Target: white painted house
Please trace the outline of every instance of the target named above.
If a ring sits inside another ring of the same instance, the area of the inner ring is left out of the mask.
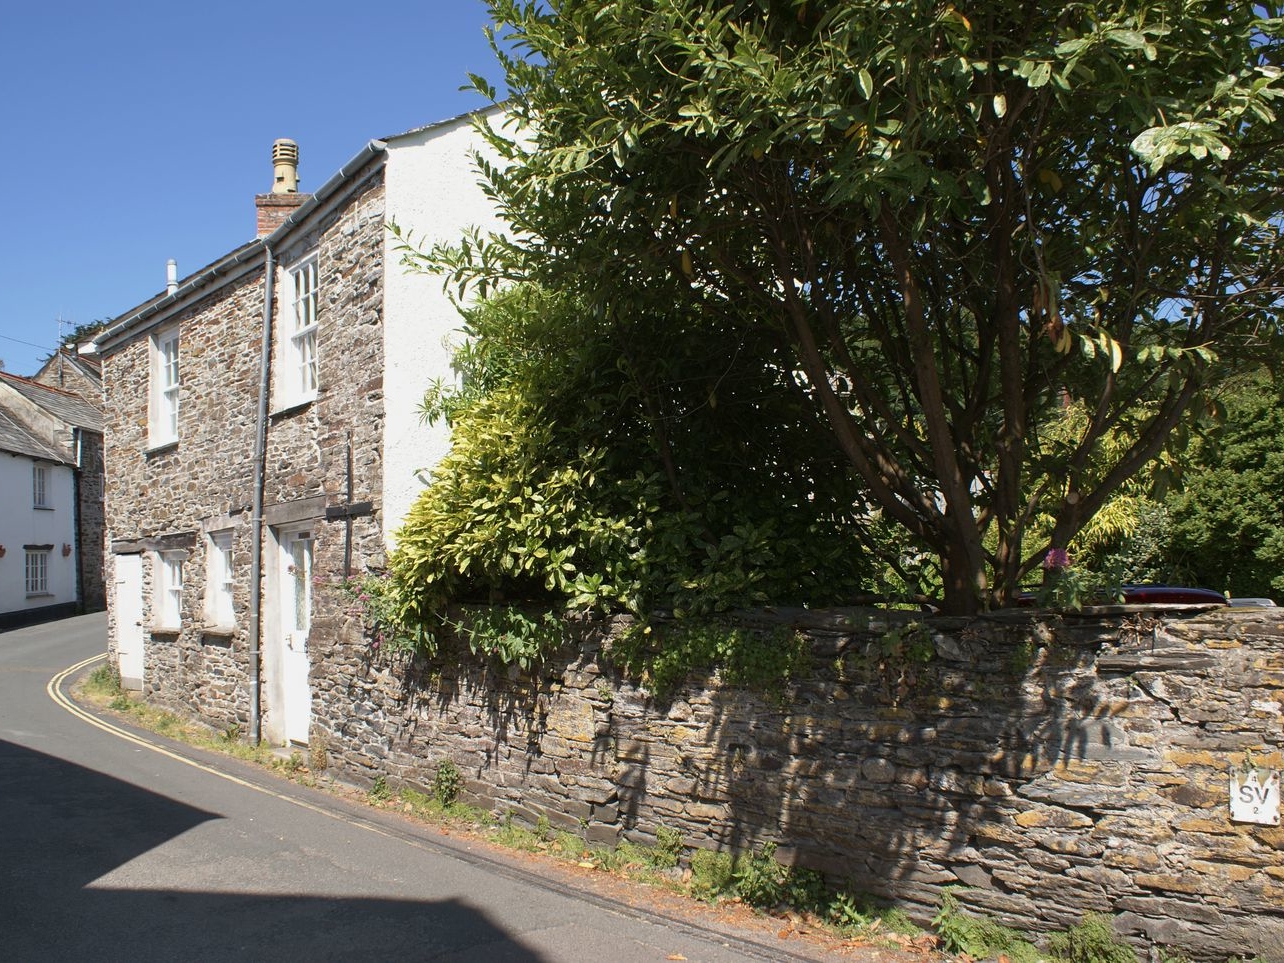
[[[85,593],[101,598],[101,412],[77,394],[0,371],[0,628],[71,614],[89,602],[91,607],[102,607]]]

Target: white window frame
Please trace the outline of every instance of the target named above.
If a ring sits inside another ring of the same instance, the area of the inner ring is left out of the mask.
[[[40,509],[47,509],[51,507],[48,500],[50,475],[48,466],[38,463],[33,463],[33,508]]]
[[[178,442],[181,379],[180,357],[180,330],[175,327],[153,335],[151,342],[151,376],[149,438],[149,446],[154,448]]]
[[[211,626],[223,628],[235,627],[234,586],[234,532],[230,529],[210,533],[207,546],[206,599],[206,619]]]
[[[288,337],[283,343],[285,357],[281,370],[283,403],[288,406],[314,400],[317,395],[319,378],[318,343],[319,278],[318,259],[315,253],[301,260],[288,270],[289,309],[287,313]]]
[[[27,550],[25,562],[25,593],[27,597],[45,596],[49,594],[48,583],[48,563],[50,552],[46,550]]]
[[[182,615],[183,567],[188,553],[179,551],[158,552],[157,559],[156,594],[157,627],[164,629],[181,629]]]

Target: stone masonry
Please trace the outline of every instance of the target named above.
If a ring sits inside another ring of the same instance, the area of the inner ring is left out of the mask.
[[[181,383],[179,443],[148,450],[150,336],[136,336],[106,354],[108,505],[109,552],[143,554],[144,696],[154,702],[197,714],[215,727],[245,729],[249,719],[249,626],[255,421],[259,387],[264,281],[261,260],[156,327],[179,326]],[[354,570],[383,563],[378,500],[382,484],[379,438],[383,419],[381,297],[384,216],[382,167],[377,162],[300,228],[278,260],[284,270],[297,258],[316,253],[318,261],[318,391],[315,401],[283,409],[270,403],[265,461],[264,525],[312,519],[315,525],[314,572],[318,582],[341,579],[347,526],[341,521],[324,521],[325,508],[348,501],[349,443],[352,451],[351,500],[373,502],[373,513],[353,519],[352,553]],[[235,626],[211,626],[205,613],[208,531],[232,530]],[[181,627],[175,630],[156,628],[157,551],[185,550]],[[115,646],[117,604],[110,601],[109,636]],[[277,284],[274,315],[281,318],[287,296]],[[265,686],[263,710],[266,718],[276,709]],[[308,645],[325,644],[315,631]]]
[[[104,375],[110,390],[106,412],[107,520],[111,553],[141,552],[144,558],[145,694],[161,704],[198,712],[220,727],[244,723],[248,712],[245,683],[246,626],[242,620],[230,635],[204,633],[206,542],[200,537],[202,520],[224,518],[234,531],[233,556],[243,561],[250,558],[249,516],[252,503],[252,458],[229,456],[229,452],[253,452],[261,333],[263,282],[261,266],[182,311],[170,322],[179,324],[181,375],[179,443],[152,450],[148,448],[150,338],[137,338],[104,358]],[[184,566],[183,629],[178,632],[156,630],[155,549],[186,549],[190,554]],[[235,592],[238,605],[248,605],[248,564],[239,572]],[[109,637],[115,641],[116,584],[109,578]]]
[[[1255,766],[1284,769],[1284,616],[1268,610],[1219,612],[1184,618],[1145,611],[1094,618],[1003,613],[969,622],[860,610],[763,616],[806,633],[814,650],[813,672],[775,700],[697,677],[665,703],[620,678],[609,662],[612,625],[579,625],[579,646],[532,678],[451,656],[397,663],[370,651],[358,622],[332,605],[317,683],[315,736],[340,774],[367,783],[382,773],[394,783],[429,788],[438,762],[449,758],[465,773],[471,802],[583,833],[592,842],[653,841],[660,825],[679,830],[686,845],[740,851],[774,840],[781,856],[930,918],[945,886],[958,886],[964,908],[1014,926],[1048,931],[1074,924],[1088,911],[1112,914],[1120,930],[1141,945],[1162,945],[1201,960],[1242,956],[1284,961],[1284,828],[1230,822],[1228,774],[1251,757]],[[919,634],[936,652],[930,663],[897,663],[879,655],[892,632]]]

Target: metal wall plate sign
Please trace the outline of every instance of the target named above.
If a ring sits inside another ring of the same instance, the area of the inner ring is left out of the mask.
[[[1232,822],[1249,823],[1276,826],[1280,825],[1280,772],[1252,768],[1247,770],[1233,769],[1230,774],[1230,805]]]

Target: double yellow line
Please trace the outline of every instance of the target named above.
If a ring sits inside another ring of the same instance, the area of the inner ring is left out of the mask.
[[[198,770],[228,781],[242,787],[389,838],[401,838],[365,821],[351,819],[342,814],[299,798],[273,790],[204,764],[150,741],[101,719],[83,709],[66,694],[64,687],[72,676],[107,657],[105,653],[84,660],[57,673],[47,684],[46,692],[54,702],[83,722],[135,745],[152,751]]]

